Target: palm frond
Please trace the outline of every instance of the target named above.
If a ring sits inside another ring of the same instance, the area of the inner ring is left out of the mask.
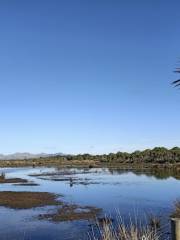
[[[173,80],[172,85],[174,85],[174,87],[179,87],[180,85],[180,79],[178,79],[174,81]],[[176,73],[180,73],[180,67],[176,67],[174,72]]]
[[[180,79],[173,81],[172,83],[175,87],[179,87],[180,85]]]
[[[180,73],[180,68],[179,67],[175,69],[177,70],[173,71],[176,73]]]

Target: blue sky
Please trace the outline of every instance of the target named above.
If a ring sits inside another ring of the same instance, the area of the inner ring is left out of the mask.
[[[130,151],[158,146],[172,147],[176,145],[180,146],[180,91],[173,88],[170,84],[172,80],[178,77],[173,71],[180,56],[180,39],[179,16],[180,2],[175,0],[171,1],[155,0],[148,1],[140,0],[75,0],[34,0],[30,1],[16,0],[1,0],[0,5],[0,122],[0,152],[5,153],[29,151],[27,152],[102,153],[121,151]]]

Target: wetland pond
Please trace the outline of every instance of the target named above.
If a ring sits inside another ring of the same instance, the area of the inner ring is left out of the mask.
[[[162,219],[166,226],[175,201],[180,197],[180,181],[177,174],[172,173],[166,170],[161,172],[124,170],[101,168],[48,168],[44,167],[38,168],[6,168],[0,169],[0,172],[4,173],[0,180],[0,240],[81,240],[88,239],[88,232],[91,233],[92,229],[96,222],[97,218],[102,219],[104,215],[108,215],[112,219],[118,214],[126,220],[129,216],[144,220],[144,216],[151,215],[155,215]]]

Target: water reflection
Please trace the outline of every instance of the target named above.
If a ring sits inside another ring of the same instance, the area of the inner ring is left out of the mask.
[[[63,168],[45,168],[7,168],[0,171],[4,171],[9,178],[13,178],[18,177],[36,183],[36,185],[16,186],[12,184],[0,184],[0,191],[25,191],[48,192],[64,195],[63,200],[67,203],[76,204],[82,206],[92,206],[103,209],[103,213],[110,214],[113,219],[118,208],[120,214],[126,218],[136,213],[140,218],[147,214],[152,214],[160,216],[164,221],[168,220],[174,201],[180,196],[180,175],[178,170],[173,169],[131,170],[114,169],[108,168],[81,169],[71,168],[67,169]],[[36,217],[48,213],[52,209],[49,207],[44,207],[25,210],[15,210],[6,208],[2,206],[0,209],[0,233],[1,239],[6,240],[12,239],[17,240],[21,239],[26,240],[32,239],[37,240],[46,239],[50,240],[59,239],[63,240],[68,239],[72,240],[85,239],[88,230],[90,232],[92,222],[87,220],[75,221],[69,221],[52,223],[47,219],[41,220]]]
[[[150,169],[146,169],[140,170],[142,169],[137,170],[133,169],[130,170],[126,169],[125,170],[119,169],[113,169],[109,168],[109,173],[114,174],[125,174],[129,172],[131,172],[138,176],[145,175],[151,177],[155,177],[157,179],[167,179],[171,177],[172,177],[178,180],[180,179],[180,170],[176,168],[170,168],[158,169],[154,168]]]

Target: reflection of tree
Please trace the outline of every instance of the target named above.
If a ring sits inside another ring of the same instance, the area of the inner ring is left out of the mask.
[[[180,178],[180,171],[174,168],[172,169],[160,169],[162,170],[158,169],[153,169],[152,171],[152,175],[158,179],[166,179],[170,177],[172,177],[179,180]]]
[[[174,168],[169,169],[167,168],[159,169],[155,168],[147,169],[140,170],[142,169],[133,169],[129,170],[125,169],[126,170],[120,169],[113,169],[109,168],[109,173],[114,174],[118,174],[120,175],[125,174],[129,172],[131,172],[138,176],[145,175],[151,177],[155,177],[157,179],[166,179],[170,177],[172,177],[179,180],[180,178],[180,172],[179,170]]]

